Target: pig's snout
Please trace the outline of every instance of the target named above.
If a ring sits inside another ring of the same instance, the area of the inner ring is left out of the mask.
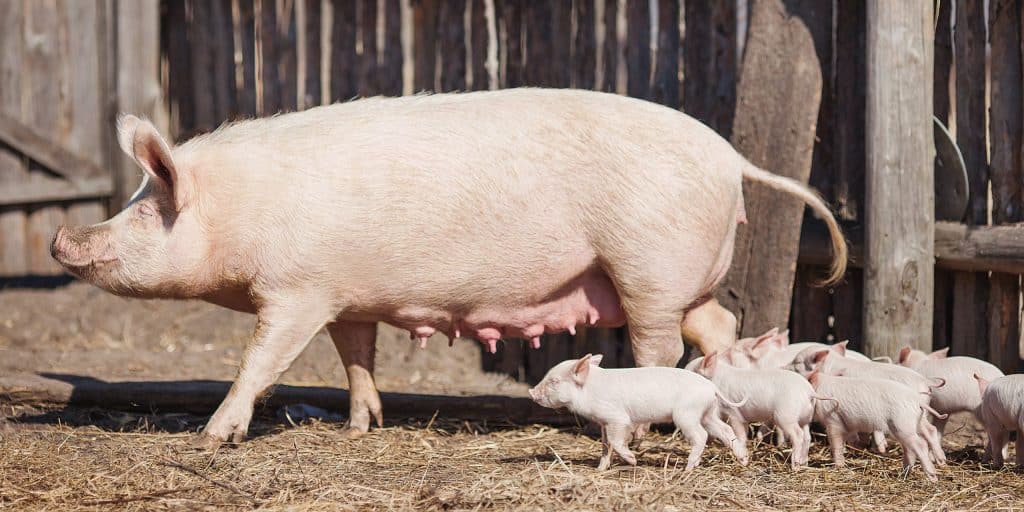
[[[59,263],[68,268],[80,268],[102,263],[106,263],[114,260],[109,250],[109,243],[105,240],[98,240],[104,236],[95,227],[71,228],[61,224],[57,229],[51,242],[50,247],[51,256]],[[99,245],[101,250],[96,250]]]

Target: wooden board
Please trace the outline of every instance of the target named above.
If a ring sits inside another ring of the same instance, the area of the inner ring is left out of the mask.
[[[20,117],[22,80],[21,67],[22,43],[22,14],[23,2],[12,0],[3,0],[0,4],[0,52],[0,113],[13,117]],[[20,209],[0,207],[0,277],[22,276],[28,272],[26,229],[27,221],[26,213]],[[19,152],[0,143],[0,187],[7,188],[9,184],[23,181],[27,176],[27,163]]]
[[[627,41],[626,54],[628,74],[627,84],[627,95],[634,97],[648,99],[651,90],[650,85],[651,62],[650,39],[651,35],[649,2],[643,1],[627,2]]]
[[[951,25],[952,0],[939,0],[937,7],[934,52],[933,93],[933,114],[944,126],[949,126],[951,109],[950,84],[953,56]],[[935,268],[933,331],[933,351],[950,345],[953,311],[953,292],[954,274],[946,269]]]
[[[732,141],[737,150],[755,164],[778,174],[806,183],[810,172],[815,125],[822,88],[822,79],[811,33],[800,19],[790,15],[779,0],[764,0],[754,4],[737,95],[736,117],[733,126]],[[749,223],[739,229],[732,266],[718,293],[719,301],[738,316],[741,336],[753,336],[773,328],[787,325],[804,207],[803,203],[754,183],[744,183],[744,196]],[[777,72],[783,67],[789,70],[784,75]]]
[[[466,35],[464,21],[466,9],[466,0],[445,0],[440,3],[437,21],[438,30],[437,37],[437,52],[440,59],[440,91],[444,92],[466,90],[466,67],[467,50],[465,42]]]
[[[983,0],[959,0],[955,2],[956,28],[954,33],[956,129],[957,143],[961,150],[968,174],[970,193],[970,203],[965,221],[974,226],[987,224],[988,208],[987,200],[988,174],[985,140],[985,33]],[[987,273],[956,273],[953,279],[953,321],[950,347],[953,354],[973,356],[987,358],[987,304],[989,297]]]
[[[1024,105],[1021,42],[1021,2],[1013,0],[989,0],[989,36],[991,51],[991,74],[989,124],[991,165],[990,170],[993,225],[1022,221],[1022,151],[1024,123]],[[1020,276],[1015,274],[992,273],[990,280],[988,339],[989,361],[1008,373],[1017,371],[1020,365],[1019,345],[1020,335]]]
[[[679,3],[673,0],[658,0],[658,37],[651,97],[654,101],[678,110],[681,105],[679,67],[681,56],[680,33],[679,26],[680,8]]]
[[[869,0],[867,7],[867,95],[866,239],[865,243],[864,326],[865,348],[868,356],[892,356],[905,344],[927,351],[931,348],[934,249],[934,152],[932,118],[932,2],[890,2],[883,0]]]
[[[715,2],[688,2],[684,4],[685,30],[683,45],[684,59],[684,87],[683,110],[708,125],[724,137],[730,138],[734,111],[736,107],[737,95],[738,58],[736,36],[736,2],[719,1]],[[757,10],[758,1],[751,4],[752,10]],[[751,14],[749,27],[753,27],[754,16]]]

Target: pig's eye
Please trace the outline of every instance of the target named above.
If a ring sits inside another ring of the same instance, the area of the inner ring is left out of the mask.
[[[146,203],[139,203],[137,210],[137,215],[141,218],[147,218],[151,217],[155,215],[155,211],[152,206]]]

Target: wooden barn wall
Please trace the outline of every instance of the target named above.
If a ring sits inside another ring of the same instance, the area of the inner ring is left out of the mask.
[[[531,86],[588,88],[640,97],[689,112],[728,138],[731,130],[748,2],[645,0],[161,0],[161,80],[167,100],[172,136],[179,140],[213,129],[225,120],[272,114],[364,96]],[[949,124],[964,152],[974,193],[965,222],[979,224],[1021,221],[1020,1],[990,0],[986,17],[982,1],[937,2],[935,53],[935,113],[940,120]],[[862,239],[864,218],[865,120],[865,1],[837,0],[807,4],[792,0],[785,3],[813,14],[801,17],[813,37],[824,80],[810,182],[830,202],[852,240]],[[1008,369],[1019,365],[1019,276],[939,270],[935,273],[935,347],[952,346],[955,352],[993,358]],[[854,347],[862,346],[863,273],[855,264],[842,284],[828,289],[811,286],[823,270],[801,262],[798,266],[789,325],[794,341],[836,341],[850,338]],[[624,330],[580,329],[577,335],[550,336],[540,351],[526,350],[518,340],[505,341],[495,356],[484,354],[485,367],[535,382],[552,363],[589,351],[604,353],[607,366],[633,364]],[[992,70],[992,88],[985,89],[986,50],[1017,65]],[[987,104],[1008,106],[986,118]],[[807,229],[821,224],[807,214]],[[984,192],[992,185],[991,201]]]
[[[63,273],[50,256],[49,243],[56,227],[63,223],[80,224],[100,222],[107,215],[107,204],[112,188],[112,177],[109,173],[108,137],[111,132],[108,88],[109,74],[106,38],[109,0],[0,0],[0,134],[0,257],[0,279],[46,283]]]

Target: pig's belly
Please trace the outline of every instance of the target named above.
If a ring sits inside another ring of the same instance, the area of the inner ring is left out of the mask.
[[[568,331],[575,334],[575,326],[582,324],[601,327],[616,327],[624,325],[625,318],[616,289],[603,272],[592,269],[574,279],[553,293],[537,301],[518,304],[497,303],[464,306],[457,311],[423,305],[412,304],[370,315],[374,320],[383,321],[410,331],[411,337],[425,343],[426,338],[437,332],[442,332],[452,339],[459,337],[472,337],[487,345],[491,352],[495,352],[497,340],[509,338],[529,339],[533,348],[539,348],[541,335]]]

